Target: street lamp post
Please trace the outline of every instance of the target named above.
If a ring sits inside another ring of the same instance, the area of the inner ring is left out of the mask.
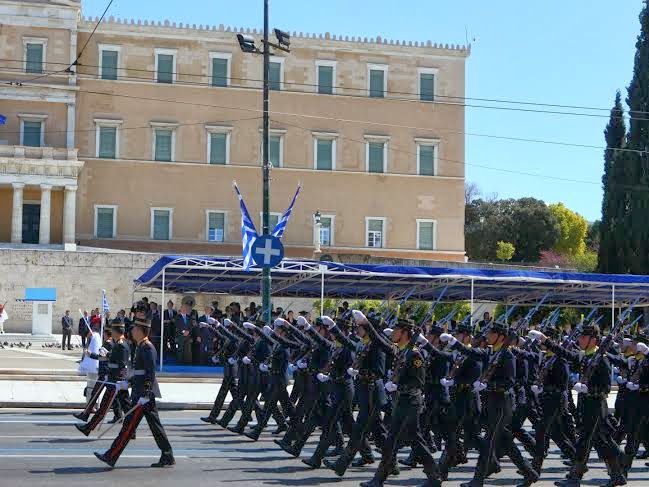
[[[267,237],[270,233],[269,228],[270,172],[269,149],[269,85],[270,63],[270,46],[289,53],[290,35],[278,29],[273,30],[277,39],[277,44],[269,42],[269,0],[264,0],[264,26],[262,52],[255,45],[254,37],[241,34],[237,35],[238,42],[243,52],[263,55],[263,116],[262,139],[262,173],[263,201],[262,224],[262,234]],[[263,318],[267,324],[271,323],[272,318],[271,299],[271,273],[270,268],[263,268],[261,285],[262,291],[262,302]]]

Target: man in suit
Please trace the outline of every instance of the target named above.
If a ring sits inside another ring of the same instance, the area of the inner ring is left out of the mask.
[[[192,310],[195,303],[191,296],[187,296],[183,298],[180,312],[175,321],[177,350],[176,352],[178,364],[192,364],[192,349],[193,339],[192,335],[193,331],[196,326],[196,320],[193,315]]]
[[[87,311],[84,311],[78,325],[78,333],[81,338],[82,346],[85,349],[87,345],[87,340],[88,330],[91,330],[91,321]]]
[[[66,310],[65,315],[62,319],[62,350],[65,350],[66,346],[66,340],[67,342],[67,349],[72,351],[71,342],[71,337],[72,333],[73,323],[72,319],[70,315],[70,310]]]
[[[165,343],[161,345],[164,346],[166,352],[171,353],[175,352],[175,335],[176,337],[175,321],[178,314],[177,310],[174,307],[174,303],[170,300],[167,304],[167,308],[165,311],[164,309],[163,320]]]

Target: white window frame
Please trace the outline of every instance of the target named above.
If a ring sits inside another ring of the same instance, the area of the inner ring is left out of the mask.
[[[284,84],[285,74],[285,67],[284,65],[286,57],[276,56],[272,56],[271,54],[269,61],[270,62],[280,63],[280,90],[278,91],[283,91],[285,88]]]
[[[438,76],[439,68],[429,68],[420,67],[418,68],[417,83],[417,96],[418,101],[425,103],[432,103],[436,102],[437,98],[437,94]],[[433,85],[433,100],[431,101],[421,100],[421,74],[434,74]]]
[[[422,249],[426,251],[433,251],[437,250],[437,221],[433,219],[416,219],[416,244],[418,250],[422,250],[420,247],[420,223],[433,223],[433,248],[431,249]]]
[[[103,51],[108,51],[117,52],[117,80],[121,79],[120,78],[121,64],[122,57],[121,52],[122,46],[109,44],[98,44],[98,72],[97,78],[102,80],[103,68]],[[157,55],[156,57],[156,67],[157,65]],[[156,70],[156,77],[157,75],[157,68]]]
[[[263,212],[259,212],[260,218],[259,223],[260,221],[260,228],[259,226],[260,232],[260,236],[263,228]],[[274,212],[269,212],[269,216],[277,216],[278,218],[278,223],[282,216],[282,213]],[[269,233],[273,233],[272,232],[274,228],[269,228]]]
[[[328,67],[332,67],[332,94],[336,94],[336,87],[337,71],[336,67],[337,65],[337,61],[327,60],[315,60],[316,74],[316,94],[320,94],[318,90],[320,85],[319,74],[319,67],[321,66]]]
[[[115,159],[120,159],[120,137],[121,127],[123,123],[123,120],[103,119],[95,118],[94,122],[96,126],[96,153],[95,157],[99,158],[100,142],[100,131],[101,127],[112,127],[116,128],[115,151]]]
[[[336,171],[336,163],[337,143],[338,133],[328,132],[312,132],[313,138],[313,168],[317,171],[317,144],[318,140],[332,140],[332,167],[331,171]]]
[[[161,162],[163,163],[167,161],[156,161],[155,157],[156,143],[156,129],[170,130],[172,131],[171,150],[171,162],[175,162],[176,142],[176,132],[178,125],[177,123],[161,122],[150,122],[152,129],[152,153],[151,160],[157,162]]]
[[[226,158],[225,165],[230,165],[230,149],[232,126],[206,125],[205,127],[207,135],[207,147],[206,162],[210,165],[211,143],[211,134],[226,134]]]
[[[212,86],[213,70],[213,59],[223,59],[227,60],[226,88],[231,85],[231,75],[232,57],[232,53],[222,52],[209,52],[209,62],[208,71],[209,75],[208,80],[208,86],[215,88],[221,88],[218,86]]]
[[[117,238],[117,216],[118,206],[114,205],[94,204],[94,238],[101,238],[97,236],[98,224],[98,209],[113,209],[113,220],[112,239]]]
[[[280,138],[280,154],[279,167],[284,167],[284,141],[285,135],[288,131],[285,129],[269,129],[269,136],[275,136]],[[260,160],[264,159],[263,158],[263,147],[264,146],[260,145]],[[258,132],[263,133],[262,128]]]
[[[166,207],[150,207],[150,239],[153,240],[159,241],[156,239],[154,239],[154,217],[155,211],[169,211],[169,237],[168,241],[171,241],[173,237],[172,230],[173,232],[173,213],[174,209]],[[160,242],[165,240],[159,240]]]
[[[321,214],[321,218],[327,218],[331,219],[330,238],[330,245],[325,245],[324,243],[320,242],[322,246],[333,247],[335,246],[335,215],[331,214]],[[317,226],[314,220],[314,245],[316,244],[318,236],[317,231]]]
[[[23,37],[23,72],[27,73],[27,44],[41,44],[43,47],[42,69],[45,74],[47,63],[47,50],[48,38],[28,37]]]
[[[386,64],[373,64],[367,63],[367,70],[366,74],[367,78],[367,96],[370,97],[370,91],[371,93],[370,84],[370,76],[372,70],[380,70],[384,72],[383,86],[383,90],[384,98],[388,98],[388,89],[387,91],[388,84],[388,80],[389,66]]]
[[[17,115],[20,121],[20,146],[24,145],[24,125],[25,121],[32,122],[41,122],[40,147],[45,147],[45,122],[49,116],[46,114],[35,114],[19,113]]]
[[[177,77],[177,49],[161,48],[155,48],[154,51],[155,64],[154,71],[154,82],[158,83],[158,54],[167,55],[173,55],[173,61],[172,84],[176,83]]]
[[[228,211],[220,209],[206,209],[205,212],[205,219],[206,217],[205,226],[205,238],[207,242],[216,243],[227,243],[228,233],[227,231],[228,227]],[[223,241],[221,242],[209,240],[209,218],[211,213],[218,213],[223,214],[224,219],[223,236]]]
[[[389,149],[388,147],[390,139],[390,136],[374,135],[365,135],[364,137],[366,141],[365,148],[366,146],[366,163],[365,172],[369,174],[369,144],[372,142],[377,143],[383,143],[383,174],[387,174]],[[373,174],[378,174],[376,173],[370,173]]]
[[[440,139],[420,138],[414,138],[417,145],[417,175],[421,175],[420,166],[420,146],[430,146],[434,147],[434,153],[433,168],[434,172],[433,176],[426,176],[429,177],[434,177],[438,176],[438,166]]]
[[[387,235],[386,227],[387,217],[365,217],[365,248],[387,248],[387,242],[386,233]],[[368,236],[369,230],[369,224],[370,220],[378,220],[382,221],[382,238],[381,247],[369,247],[369,240]]]

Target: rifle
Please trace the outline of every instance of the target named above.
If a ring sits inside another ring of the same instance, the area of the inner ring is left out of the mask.
[[[449,286],[445,286],[440,293],[435,301],[431,305],[428,310],[426,314],[417,327],[419,329],[425,325],[425,323],[431,319],[434,313],[435,308],[439,303],[445,294]]]
[[[389,308],[387,308],[388,314],[384,318],[385,323],[390,323],[395,313],[398,320],[398,315],[400,307],[407,301],[417,288],[417,286],[413,286],[409,291],[400,301],[397,305],[396,311]]]

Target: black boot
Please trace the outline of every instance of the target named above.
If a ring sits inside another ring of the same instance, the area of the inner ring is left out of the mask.
[[[473,479],[469,482],[463,483],[462,482],[461,487],[483,487],[483,482],[479,480],[475,479]]]
[[[106,423],[109,424],[114,424],[120,421],[121,420],[121,416],[114,416],[111,420]]]
[[[216,419],[211,416],[207,416],[209,417],[201,417],[200,420],[206,423],[211,424],[216,424]]]
[[[343,477],[346,471],[347,465],[346,459],[344,461],[342,456],[336,462],[332,461],[328,459],[324,459],[323,464],[328,468],[332,470],[338,477]]]
[[[312,456],[311,458],[307,459],[302,459],[301,462],[313,469],[317,469],[321,468],[322,463],[320,460],[316,459]]]
[[[370,457],[369,458],[365,458],[361,456],[360,458],[354,460],[351,464],[352,467],[358,468],[375,463],[375,459]]]
[[[172,453],[163,453],[160,458],[158,462],[151,464],[152,469],[153,468],[163,468],[170,467],[174,465],[175,465],[175,460]]]
[[[115,464],[115,461],[111,461],[107,456],[105,453],[102,453],[94,452],[95,457],[97,458],[101,461],[105,463],[110,467],[113,468]]]
[[[272,435],[278,435],[287,431],[287,425],[285,424],[281,424],[283,425],[279,425],[272,433]]]
[[[255,428],[248,432],[244,432],[244,436],[245,436],[254,441],[258,441],[259,438],[261,434],[261,431],[256,428]]]
[[[242,435],[244,432],[244,427],[238,424],[237,426],[226,428],[231,432],[240,435]]]
[[[89,415],[85,414],[82,412],[80,413],[74,413],[73,415],[75,418],[85,422],[87,422],[89,418]]]
[[[383,483],[378,481],[375,477],[371,480],[366,482],[363,482],[359,485],[362,487],[383,487]]]
[[[409,456],[405,459],[399,460],[398,463],[405,466],[409,467],[416,468],[417,464],[417,461],[415,455],[411,452]]]
[[[610,476],[610,480],[606,483],[601,485],[604,487],[614,487],[624,485],[626,485],[626,480],[620,460],[620,456],[615,455],[605,460],[608,467]],[[625,463],[628,462],[625,455]],[[633,459],[631,456],[631,463]],[[629,466],[630,469],[630,463]]]
[[[230,422],[225,422],[224,419],[219,420],[215,421],[215,424],[222,427],[222,428],[227,429],[228,427],[228,423]]]
[[[339,446],[329,450],[325,453],[325,457],[329,457],[329,458],[333,457],[337,457],[341,456],[344,452],[344,448]]]
[[[91,430],[86,426],[88,425],[83,425],[75,424],[74,426],[83,434],[87,437],[90,434]]]

